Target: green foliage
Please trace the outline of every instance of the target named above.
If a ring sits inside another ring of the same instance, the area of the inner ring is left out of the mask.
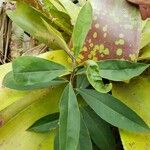
[[[88,1],[82,8],[79,13],[76,23],[74,27],[72,38],[73,40],[73,48],[75,56],[76,57],[78,57],[79,52],[80,53],[84,43],[85,39],[90,28],[92,23],[92,16],[93,18],[92,11],[92,7],[90,3]]]
[[[87,62],[87,72],[86,70],[87,77],[91,85],[99,92],[104,93],[108,93],[110,90],[111,92],[112,86],[111,82],[110,84],[104,84],[100,75],[100,70],[96,62],[95,62],[91,60],[90,60],[88,61]]]
[[[59,134],[60,150],[76,150],[77,148],[78,143],[79,139],[80,125],[80,113],[79,111],[77,99],[71,84],[69,83],[66,87],[62,95],[60,103],[60,125]]]
[[[57,84],[56,85],[60,83],[63,83],[64,81],[57,79],[59,80],[51,81],[53,80],[67,72],[67,69],[63,66],[60,64],[54,63],[56,62],[48,61],[48,60],[36,57],[28,56],[22,56],[24,57],[20,57],[13,61],[12,68],[13,66],[13,72],[8,73],[4,79],[3,84],[6,86],[20,90],[20,86],[22,90],[23,89],[27,89],[27,87],[30,89],[34,89],[46,87]]]
[[[146,132],[150,131],[149,128],[143,120],[133,111],[124,104],[112,96],[108,94],[105,94],[94,91],[95,90],[80,89],[79,92],[83,98],[92,109],[104,120],[115,126],[119,127],[119,128],[131,131],[138,132]]]
[[[51,114],[44,117],[36,121],[28,130],[28,131],[41,132],[47,132],[52,130],[58,127],[58,125],[59,113],[53,113],[55,114]]]
[[[115,142],[112,132],[108,123],[107,123],[95,114],[93,110],[90,109],[90,107],[82,107],[81,110],[84,120],[90,133],[90,135],[95,144],[102,150],[115,150]]]
[[[100,72],[100,76],[106,79],[108,79],[114,81],[123,81],[132,79],[134,77],[138,76],[142,73],[149,67],[150,67],[150,65],[149,64],[139,63],[135,63],[127,61],[115,60],[108,60],[104,61],[98,62],[98,64]]]
[[[58,55],[55,50],[52,54],[57,55],[57,61],[53,60],[53,55],[51,55],[51,60],[47,60],[39,57],[26,56],[20,57],[13,61],[12,66],[12,70],[4,77],[3,84],[6,87],[19,90],[27,90],[42,89],[47,91],[49,86],[51,90],[57,86],[63,89],[63,87],[59,84],[65,84],[66,86],[61,96],[60,97],[61,90],[58,91],[59,95],[56,100],[60,99],[58,111],[58,101],[52,100],[55,102],[54,111],[51,111],[51,114],[41,115],[41,119],[37,118],[35,122],[28,128],[27,132],[48,132],[52,133],[56,131],[54,146],[55,150],[93,150],[93,142],[100,150],[115,150],[116,144],[112,132],[111,125],[124,130],[132,132],[141,133],[150,131],[148,125],[131,109],[118,99],[111,95],[112,85],[111,81],[127,81],[142,74],[145,70],[149,68],[149,64],[119,60],[108,60],[108,58],[117,58],[111,52],[106,61],[100,61],[98,54],[101,57],[108,52],[108,48],[106,46],[114,46],[110,48],[120,47],[120,41],[114,42],[119,31],[121,40],[124,40],[126,49],[127,49],[131,46],[133,50],[122,52],[125,56],[137,53],[138,40],[135,42],[129,42],[127,33],[131,33],[130,26],[134,27],[132,37],[139,35],[139,16],[136,8],[131,11],[132,6],[123,1],[119,0],[111,5],[107,13],[113,12],[112,15],[117,14],[120,10],[118,12],[118,6],[122,8],[125,4],[126,15],[129,19],[124,22],[124,17],[120,18],[121,13],[118,18],[120,22],[125,24],[126,29],[120,28],[120,24],[117,19],[113,20],[109,18],[110,16],[106,15],[101,22],[103,27],[99,25],[96,18],[99,11],[95,13],[96,8],[99,1],[97,0],[92,0],[92,6],[90,1],[80,0],[78,6],[73,3],[69,0],[44,0],[44,9],[36,9],[20,1],[17,2],[17,8],[14,10],[8,10],[7,12],[10,18],[16,22],[24,30],[34,36],[40,41],[45,43],[52,49],[60,48],[65,51],[66,55]],[[102,24],[107,22],[115,27],[119,27],[119,29],[109,30],[111,34],[106,39],[102,41],[95,36],[95,28],[100,34],[102,29],[106,33],[107,27]],[[23,110],[21,108],[32,102],[32,100],[26,103],[16,103],[11,107],[16,109],[12,114],[14,115]],[[143,41],[142,46],[144,47],[148,44],[147,41],[147,29],[146,25],[143,29]],[[71,61],[72,68],[70,70],[61,64],[57,63],[58,59],[61,60],[65,59],[65,63]],[[90,53],[83,49],[84,43],[86,47],[88,41],[89,47],[97,47]],[[2,111],[3,116],[9,112],[7,109]],[[92,25],[93,13],[96,15],[94,23]],[[100,41],[103,42],[105,41],[106,45],[98,45]],[[106,1],[100,1],[105,7],[106,5]],[[53,110],[53,104],[49,103],[52,105],[49,108]],[[83,56],[83,63],[79,63],[79,58],[81,62]],[[146,49],[146,56],[149,54]],[[119,52],[119,59],[122,59]],[[94,61],[95,56],[98,61]],[[133,21],[136,17],[137,21]],[[53,96],[53,91],[50,96]],[[93,43],[90,42],[94,39]],[[99,52],[97,54],[97,48]],[[92,26],[90,31],[91,24]]]

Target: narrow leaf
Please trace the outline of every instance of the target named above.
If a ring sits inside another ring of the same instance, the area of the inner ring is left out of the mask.
[[[49,82],[65,73],[67,69],[63,66],[57,63],[40,58],[36,57],[28,56],[22,56],[24,57],[20,57],[13,61],[13,70],[14,80],[19,84],[23,86],[35,86],[35,88],[40,88],[44,86],[47,86]]]
[[[28,131],[41,132],[48,132],[58,127],[58,125],[59,113],[53,113],[55,114],[51,114],[44,117],[36,121],[28,130]]]
[[[89,107],[82,107],[81,110],[83,117],[84,120],[87,126],[90,133],[90,135],[95,144],[102,150],[115,150],[115,142],[111,129],[110,131],[110,127],[108,123],[107,123],[94,113],[94,111]]]
[[[80,133],[79,142],[77,150],[92,150],[92,144],[88,129],[87,128],[87,127],[83,119],[82,115],[81,114],[80,127]]]
[[[97,63],[91,60],[90,60],[88,61],[87,62],[87,72],[86,70],[87,77],[91,85],[99,92],[103,93],[107,93],[112,89],[112,85],[111,83],[107,84],[104,84],[100,75],[100,72],[99,67]]]
[[[87,103],[102,119],[115,126],[119,128],[135,132],[146,132],[150,131],[149,128],[143,120],[133,111],[124,104],[112,96],[108,94],[104,94],[97,92],[93,90],[80,89],[79,92],[83,98]]]
[[[35,89],[48,87],[53,86],[57,86],[68,82],[68,81],[62,78],[57,78],[46,83],[44,83],[40,81],[39,82],[38,84],[30,85],[23,85],[19,83],[17,83],[14,79],[13,73],[12,71],[7,74],[6,75],[3,80],[3,83],[2,84],[6,87],[11,89],[22,90],[31,90]]]
[[[60,150],[76,150],[78,145],[79,138],[80,126],[80,114],[79,110],[76,96],[71,85],[72,84],[68,84],[65,89],[62,95],[60,105],[60,123],[59,136],[60,146]]]
[[[90,28],[92,23],[92,16],[93,18],[92,11],[92,7],[90,3],[91,2],[87,2],[82,8],[83,9],[81,9],[79,14],[74,28],[72,37],[73,41],[73,49],[76,57],[77,57],[81,50],[83,46],[85,39]]]
[[[145,70],[150,66],[149,64],[139,63],[133,63],[128,61],[114,60],[108,60],[104,61],[101,61],[97,63],[99,65],[100,75],[102,77],[106,79],[112,80],[115,81],[121,81],[128,80],[134,77],[138,76]]]
[[[67,45],[60,32],[58,31],[49,24],[43,19],[42,18],[43,23],[48,30],[49,34],[52,35],[55,40],[55,42],[56,40],[58,44],[63,50],[70,51]]]

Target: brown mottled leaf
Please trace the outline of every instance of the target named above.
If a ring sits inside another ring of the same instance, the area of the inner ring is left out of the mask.
[[[84,61],[88,59],[100,60],[103,59],[126,59],[130,60],[135,61],[139,52],[140,36],[140,22],[141,24],[140,15],[138,9],[124,0],[93,0],[92,2],[94,10],[93,26],[89,33],[85,42],[85,47],[84,45],[83,51],[79,57],[79,61]]]

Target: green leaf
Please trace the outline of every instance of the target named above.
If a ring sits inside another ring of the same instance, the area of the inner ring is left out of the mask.
[[[87,77],[84,75],[78,75],[77,78],[77,83],[76,87],[80,89],[81,88],[85,88],[89,86],[89,83]]]
[[[78,145],[79,138],[80,126],[80,114],[78,106],[77,99],[71,84],[68,84],[65,89],[62,95],[60,105],[60,125],[59,136],[60,146],[60,150],[76,150]]]
[[[30,127],[29,127],[28,131],[41,132],[48,132],[58,127],[58,125],[59,113],[53,113],[55,114],[51,114],[43,117],[38,120]]]
[[[38,88],[37,89],[39,88],[39,85],[22,85],[18,83],[14,80],[13,72],[12,71],[7,74],[6,75],[3,80],[3,83],[2,84],[6,87],[11,89],[22,90],[30,90]],[[61,78],[57,78],[55,79],[50,81],[46,83],[43,83],[39,81],[40,87],[41,88],[43,88],[52,86],[56,86],[69,82],[66,80]]]
[[[24,57],[20,57],[15,60],[14,60],[12,65],[13,67],[13,71],[14,79],[16,83],[21,85],[24,86],[29,86],[37,88],[42,88],[40,87],[48,86],[48,83],[54,79],[60,76],[65,73],[66,73],[67,69],[63,66],[57,63],[40,58],[36,57],[28,56],[22,56]]]
[[[87,128],[87,127],[83,119],[82,115],[81,114],[80,127],[80,131],[79,142],[77,150],[92,150],[92,144],[88,129]]]
[[[16,9],[12,10],[7,10],[7,13],[11,20],[15,22],[18,25],[25,31],[36,38],[37,39],[41,42],[43,42],[49,46],[54,49],[59,48],[57,43],[54,39],[53,35],[49,34],[48,30],[45,27],[43,23],[41,18],[42,18],[50,25],[57,29],[58,27],[54,22],[38,11],[27,4],[24,3],[20,1],[16,3]],[[63,36],[66,37],[66,35]]]
[[[64,7],[67,12],[71,18],[72,20],[73,25],[76,21],[80,10],[79,7],[69,0],[59,0],[59,1]]]
[[[115,150],[115,142],[112,132],[108,123],[107,123],[94,113],[94,111],[89,107],[82,107],[81,110],[83,118],[87,126],[90,133],[90,135],[95,144],[102,150]]]
[[[150,66],[149,64],[139,63],[133,63],[128,61],[114,60],[108,60],[104,61],[97,62],[98,66],[99,64],[99,70],[100,76],[106,79],[108,79],[114,81],[123,81],[128,80],[134,77],[138,76],[145,70]]]
[[[90,3],[91,2],[87,2],[82,8],[83,9],[81,9],[79,14],[74,28],[72,37],[73,41],[73,48],[76,58],[82,49],[83,45],[85,41],[85,39],[90,28],[91,27],[93,14],[92,13],[92,7]]]
[[[56,42],[57,40],[58,45],[64,50],[68,52],[69,50],[70,52],[70,50],[67,45],[60,32],[58,31],[50,25],[44,20],[42,19],[45,26],[48,30],[49,32],[49,34],[51,34],[55,40]]]
[[[99,92],[103,93],[107,93],[112,89],[112,85],[111,83],[107,84],[104,84],[100,75],[100,72],[99,67],[97,63],[91,60],[90,60],[85,64],[87,64],[87,68],[86,73],[88,79],[91,85]]]
[[[119,128],[135,132],[146,132],[150,131],[148,126],[146,124],[137,114],[124,104],[117,99],[110,95],[97,92],[93,90],[80,89],[79,92],[83,98],[87,103],[102,119],[115,126]]]

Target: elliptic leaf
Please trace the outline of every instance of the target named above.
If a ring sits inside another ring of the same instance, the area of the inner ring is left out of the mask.
[[[76,58],[81,51],[85,40],[85,39],[90,28],[91,27],[93,14],[92,13],[92,7],[90,3],[91,2],[87,2],[81,9],[78,16],[76,23],[74,27],[72,38],[73,42],[73,49],[75,56]]]
[[[63,66],[57,63],[40,58],[36,57],[28,56],[22,56],[24,57],[19,57],[15,60],[13,62],[13,72],[15,83],[16,81],[18,85],[19,84],[23,86],[30,86],[33,88],[38,88],[47,87],[50,82],[54,79],[64,74],[64,72],[65,74],[67,69]]]
[[[76,150],[78,145],[79,140],[80,124],[80,114],[77,101],[76,96],[72,87],[71,84],[68,84],[65,89],[62,95],[60,105],[60,116],[59,125],[60,123],[59,130],[59,134],[60,150]]]
[[[145,70],[150,66],[149,64],[139,63],[133,63],[128,61],[116,60],[108,60],[104,61],[101,61],[96,63],[100,66],[99,67],[100,76],[106,79],[112,80],[115,81],[123,81],[128,80],[134,77],[138,76]]]
[[[58,126],[59,113],[53,113],[55,114],[51,114],[43,117],[38,120],[30,127],[29,127],[28,131],[41,132],[48,132],[52,130],[57,128]]]
[[[110,95],[97,92],[93,90],[80,89],[79,92],[83,98],[87,103],[102,119],[119,128],[135,132],[146,132],[150,131],[148,126],[146,124],[137,114],[124,104],[117,99]]]

